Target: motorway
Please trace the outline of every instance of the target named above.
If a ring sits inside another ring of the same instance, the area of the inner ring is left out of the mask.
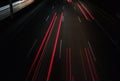
[[[4,56],[2,56],[3,60],[2,71],[3,69],[2,75],[5,76],[4,81],[120,81],[119,74],[119,64],[120,60],[119,59],[120,49],[118,45],[115,41],[114,39],[120,38],[119,37],[117,32],[115,33],[115,37],[111,35],[113,34],[108,32],[119,31],[115,29],[107,31],[108,27],[120,27],[120,25],[118,21],[114,18],[106,13],[96,6],[92,5],[89,3],[83,1],[79,1],[73,2],[70,0],[67,1],[69,2],[62,4],[64,3],[62,3],[58,5],[44,5],[44,8],[37,7],[38,11],[34,11],[35,15],[29,17],[28,21],[23,21],[23,18],[20,22],[24,23],[21,25],[17,24],[17,26],[14,22],[14,27],[17,27],[17,29],[11,28],[12,35],[11,33],[5,33],[9,31],[8,30],[4,32],[0,35],[1,39],[0,41],[1,43],[1,49],[0,53]]]

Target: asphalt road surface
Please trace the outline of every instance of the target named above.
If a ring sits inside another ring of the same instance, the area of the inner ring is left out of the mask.
[[[41,9],[41,7],[42,6],[35,8],[39,10],[34,10],[34,15],[29,17],[29,19],[23,22],[23,20],[22,19],[23,24],[21,25],[14,23],[14,27],[17,27],[17,29],[13,29],[11,25],[11,29],[15,30],[11,33],[5,33],[9,30],[2,32],[1,39],[1,50],[0,54],[2,54],[2,74],[4,77],[4,81],[120,81],[119,74],[119,61],[120,63],[119,56],[120,52],[119,45],[113,40],[119,38],[119,36],[117,32],[113,35],[116,37],[112,36],[112,33],[108,33],[115,31],[117,27],[120,27],[119,22],[109,15],[108,15],[99,8],[86,2],[82,1],[78,1],[74,2],[70,2],[58,5],[45,5]],[[111,28],[115,26],[115,30],[107,31],[108,27],[109,25]]]

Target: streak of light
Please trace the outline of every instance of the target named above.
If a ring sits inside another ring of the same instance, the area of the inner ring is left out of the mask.
[[[41,45],[40,43],[39,49],[36,55],[30,68],[27,76],[25,80],[26,81],[28,81],[28,79],[30,75],[35,64],[39,56],[43,46],[48,35],[51,28],[56,15],[56,11],[53,16],[52,20],[49,26],[43,39]]]
[[[54,27],[55,21],[56,23],[57,16],[56,16],[51,29],[47,39],[44,46],[43,50],[38,63],[33,76],[32,79],[32,81],[36,81],[34,80],[36,76],[37,78],[36,74],[37,76],[41,65],[41,62],[45,53],[45,50],[47,46],[51,35]]]
[[[79,16],[78,15],[78,19],[81,24],[81,20]]]
[[[88,65],[90,73],[92,80],[92,81],[96,81],[92,71],[92,67],[90,61],[88,54],[87,48],[84,48],[85,54],[87,58]]]
[[[71,48],[69,48],[69,61],[70,73],[70,81],[72,81],[72,70],[71,59]]]
[[[82,13],[86,20],[88,20],[88,18],[81,6],[78,4],[77,5],[78,7]]]
[[[36,39],[33,44],[28,53],[26,57],[28,58],[30,55],[32,51],[38,40]]]
[[[89,41],[88,40],[88,45],[92,54],[94,62],[95,60],[96,62],[96,58],[91,45]]]
[[[49,17],[48,15],[45,21],[46,21],[50,18]]]
[[[60,33],[60,30],[62,23],[63,11],[61,14],[59,23],[57,32],[55,41],[54,46],[53,52],[52,53],[52,57],[51,58],[49,67],[46,81],[49,81],[52,69],[52,67],[53,63],[56,50],[59,37]]]
[[[82,49],[80,49],[80,54],[82,65],[83,72],[85,80],[86,81],[88,81],[87,74],[86,73],[84,59],[83,61]]]
[[[81,5],[83,8],[88,14],[91,18],[93,21],[94,19],[94,17],[92,15],[85,6],[85,5],[81,3]]]
[[[29,5],[35,1],[33,0],[23,0],[25,1],[17,4],[19,4],[17,8],[21,9]]]
[[[71,0],[67,0],[68,3],[71,3],[73,1]]]
[[[94,63],[93,62],[90,52],[89,48],[87,48],[88,54],[89,59],[93,69],[94,75],[95,75],[96,81],[98,81],[98,77],[97,74]]]
[[[72,81],[74,81],[74,76],[72,76]]]
[[[117,45],[111,36],[103,27],[103,25],[101,25],[101,23],[96,19],[95,18],[95,22],[98,26],[105,34],[111,41],[113,44],[118,50],[119,51],[120,47],[119,49],[118,43]]]

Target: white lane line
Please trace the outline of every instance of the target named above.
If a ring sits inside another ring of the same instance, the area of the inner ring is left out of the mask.
[[[79,16],[78,15],[78,19],[81,24],[81,20]]]
[[[29,58],[30,55],[32,51],[38,40],[36,39],[33,44],[28,53],[26,57]]]
[[[62,38],[60,41],[60,50],[59,55],[59,59],[61,59],[61,55],[62,45]]]
[[[92,54],[94,62],[95,60],[96,62],[96,57],[95,56],[91,45],[89,41],[88,40],[88,45]]]
[[[45,21],[46,21],[50,18],[49,17],[48,15]]]

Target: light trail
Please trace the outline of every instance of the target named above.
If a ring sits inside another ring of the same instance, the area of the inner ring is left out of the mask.
[[[28,79],[30,75],[35,64],[39,56],[44,44],[47,37],[51,28],[56,15],[56,11],[53,16],[52,20],[49,26],[43,39],[41,45],[40,43],[39,49],[36,55],[30,68],[27,76],[25,80],[26,81],[28,81]]]
[[[82,65],[83,72],[85,80],[86,81],[88,81],[88,78],[86,73],[84,59],[83,61],[82,49],[80,49],[80,54]]]
[[[85,6],[85,5],[81,3],[81,5],[83,8],[88,14],[91,18],[93,21],[94,19],[93,15],[88,11],[88,10]]]
[[[78,7],[82,13],[86,20],[88,20],[88,18],[81,6],[78,4],[77,5]]]
[[[71,48],[69,48],[69,61],[70,73],[70,81],[72,81],[72,70],[71,59]]]
[[[93,62],[90,52],[89,48],[87,48],[88,56],[93,69],[94,74],[96,79],[96,81],[98,81],[98,77],[97,74],[94,63]]]
[[[49,81],[52,69],[52,67],[53,63],[56,50],[59,37],[60,33],[60,30],[62,23],[63,11],[61,14],[59,23],[57,32],[55,41],[53,50],[52,55],[50,62],[50,63],[49,67],[46,81]]]
[[[54,27],[55,21],[56,23],[57,16],[56,16],[51,29],[47,39],[44,46],[43,50],[38,63],[33,76],[32,81],[36,81],[34,80],[36,76],[37,77],[36,75],[38,74],[41,64],[41,62],[45,53],[44,53],[49,41],[51,35]]]
[[[96,58],[91,45],[89,41],[88,40],[88,45],[92,54],[94,61],[96,61]]]
[[[92,80],[92,81],[96,81],[94,76],[92,70],[91,64],[89,58],[87,48],[84,48],[85,53],[87,60],[90,73]]]

